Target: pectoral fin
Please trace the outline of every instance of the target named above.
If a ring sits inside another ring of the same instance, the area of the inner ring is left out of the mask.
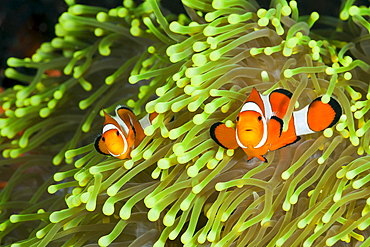
[[[239,147],[238,143],[236,141],[235,130],[232,128],[227,127],[224,123],[219,122],[213,124],[210,129],[211,137],[217,144],[224,148],[229,149],[235,149]]]
[[[97,152],[98,152],[105,155],[110,155],[110,154],[107,149],[105,144],[102,139],[102,135],[99,135],[95,140],[94,146]]]
[[[219,145],[226,149],[235,149],[239,147],[236,140],[236,133],[234,129],[232,128],[227,127],[224,123],[218,122],[212,125],[210,129],[210,134],[212,139]]]

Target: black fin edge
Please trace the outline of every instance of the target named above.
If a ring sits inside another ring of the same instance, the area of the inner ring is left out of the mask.
[[[334,110],[335,112],[335,116],[332,122],[329,126],[330,127],[334,126],[339,120],[342,114],[342,109],[338,101],[331,97],[329,103]]]
[[[293,144],[299,141],[300,139],[301,141],[301,137],[299,135],[296,139],[295,141],[294,139],[294,141],[283,146],[275,150],[273,151],[275,151],[288,146]]]
[[[260,156],[265,160],[262,162],[268,163],[268,161],[264,156]],[[250,159],[247,159],[247,162],[249,162],[254,158],[260,160],[259,158],[255,157],[254,157]]]
[[[215,129],[220,125],[225,123],[219,122],[217,122],[213,124],[210,128],[210,135],[213,140],[220,146],[226,149],[228,149],[228,148],[222,145],[218,140],[215,134]]]
[[[117,117],[118,115],[118,110],[123,109],[129,110],[134,116],[136,116],[131,109],[127,107],[122,105],[118,105],[115,110]],[[129,123],[133,130],[135,138],[136,138],[136,130],[132,123],[131,122],[131,121]],[[131,117],[129,118],[131,119]]]
[[[285,89],[281,88],[280,88],[273,90],[270,95],[275,92],[281,93],[285,95],[290,98],[291,98],[293,94],[289,91]]]
[[[282,119],[275,116],[272,116],[271,119],[274,119],[279,122],[281,126],[280,131],[279,138],[281,136],[283,129],[283,127],[284,123]]]
[[[111,155],[106,153],[105,153],[100,150],[99,146],[99,142],[102,137],[101,133],[100,135],[98,135],[95,139],[94,146],[97,152],[104,155]]]
[[[127,107],[122,105],[118,105],[115,110],[116,114],[117,112],[117,111],[121,109],[125,109],[128,110],[134,114],[132,110],[131,109]]]
[[[129,123],[134,133],[134,136],[136,140],[137,133],[135,128],[131,121]]]

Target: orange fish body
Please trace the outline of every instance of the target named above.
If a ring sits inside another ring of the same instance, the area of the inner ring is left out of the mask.
[[[105,118],[102,134],[97,137],[95,141],[95,149],[100,153],[106,155],[110,155],[119,159],[131,158],[130,156],[131,150],[138,146],[145,136],[144,130],[147,126],[151,125],[151,122],[156,115],[153,114],[145,116],[144,118],[138,121],[134,113],[128,108],[122,106],[118,106],[115,111],[117,115],[113,117],[104,112]]]
[[[341,107],[335,99],[331,98],[328,104],[321,103],[321,97],[316,98],[312,103],[298,111],[293,112],[293,115],[289,121],[287,131],[283,132],[283,123],[282,119],[285,115],[289,104],[292,93],[284,89],[277,89],[266,95],[260,95],[254,87],[251,93],[245,102],[236,120],[236,129],[230,128],[223,123],[219,122],[212,125],[210,129],[210,133],[213,140],[221,146],[227,149],[234,149],[241,147],[248,156],[248,161],[254,157],[266,162],[268,161],[263,156],[269,151],[273,151],[294,143],[301,139],[299,136],[312,133],[323,130],[336,124],[342,113]]]

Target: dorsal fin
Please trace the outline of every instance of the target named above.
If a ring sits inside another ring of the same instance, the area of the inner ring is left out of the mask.
[[[275,115],[276,116],[281,119],[283,118],[285,114],[291,99],[292,93],[287,90],[280,88],[271,92],[271,94],[269,96],[270,103],[271,105],[272,111]]]

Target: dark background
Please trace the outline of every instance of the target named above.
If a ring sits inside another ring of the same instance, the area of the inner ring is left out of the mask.
[[[5,88],[14,85],[14,81],[4,77],[4,70],[7,66],[5,61],[10,57],[19,57],[17,58],[31,57],[34,52],[43,42],[51,40],[54,36],[54,26],[57,22],[60,15],[67,10],[67,6],[63,0],[0,0],[0,86]],[[305,0],[298,0],[298,7],[301,15],[307,15],[316,10],[321,15],[339,16],[340,0],[323,0],[319,1]],[[122,5],[123,0],[86,0],[84,1],[76,1],[77,3],[102,6],[111,8]],[[175,14],[184,13],[185,11],[179,0],[163,0],[161,4]],[[263,8],[268,8],[270,0],[257,0]],[[367,5],[370,3],[366,0],[356,1],[358,5]],[[134,0],[139,4],[140,0]]]

